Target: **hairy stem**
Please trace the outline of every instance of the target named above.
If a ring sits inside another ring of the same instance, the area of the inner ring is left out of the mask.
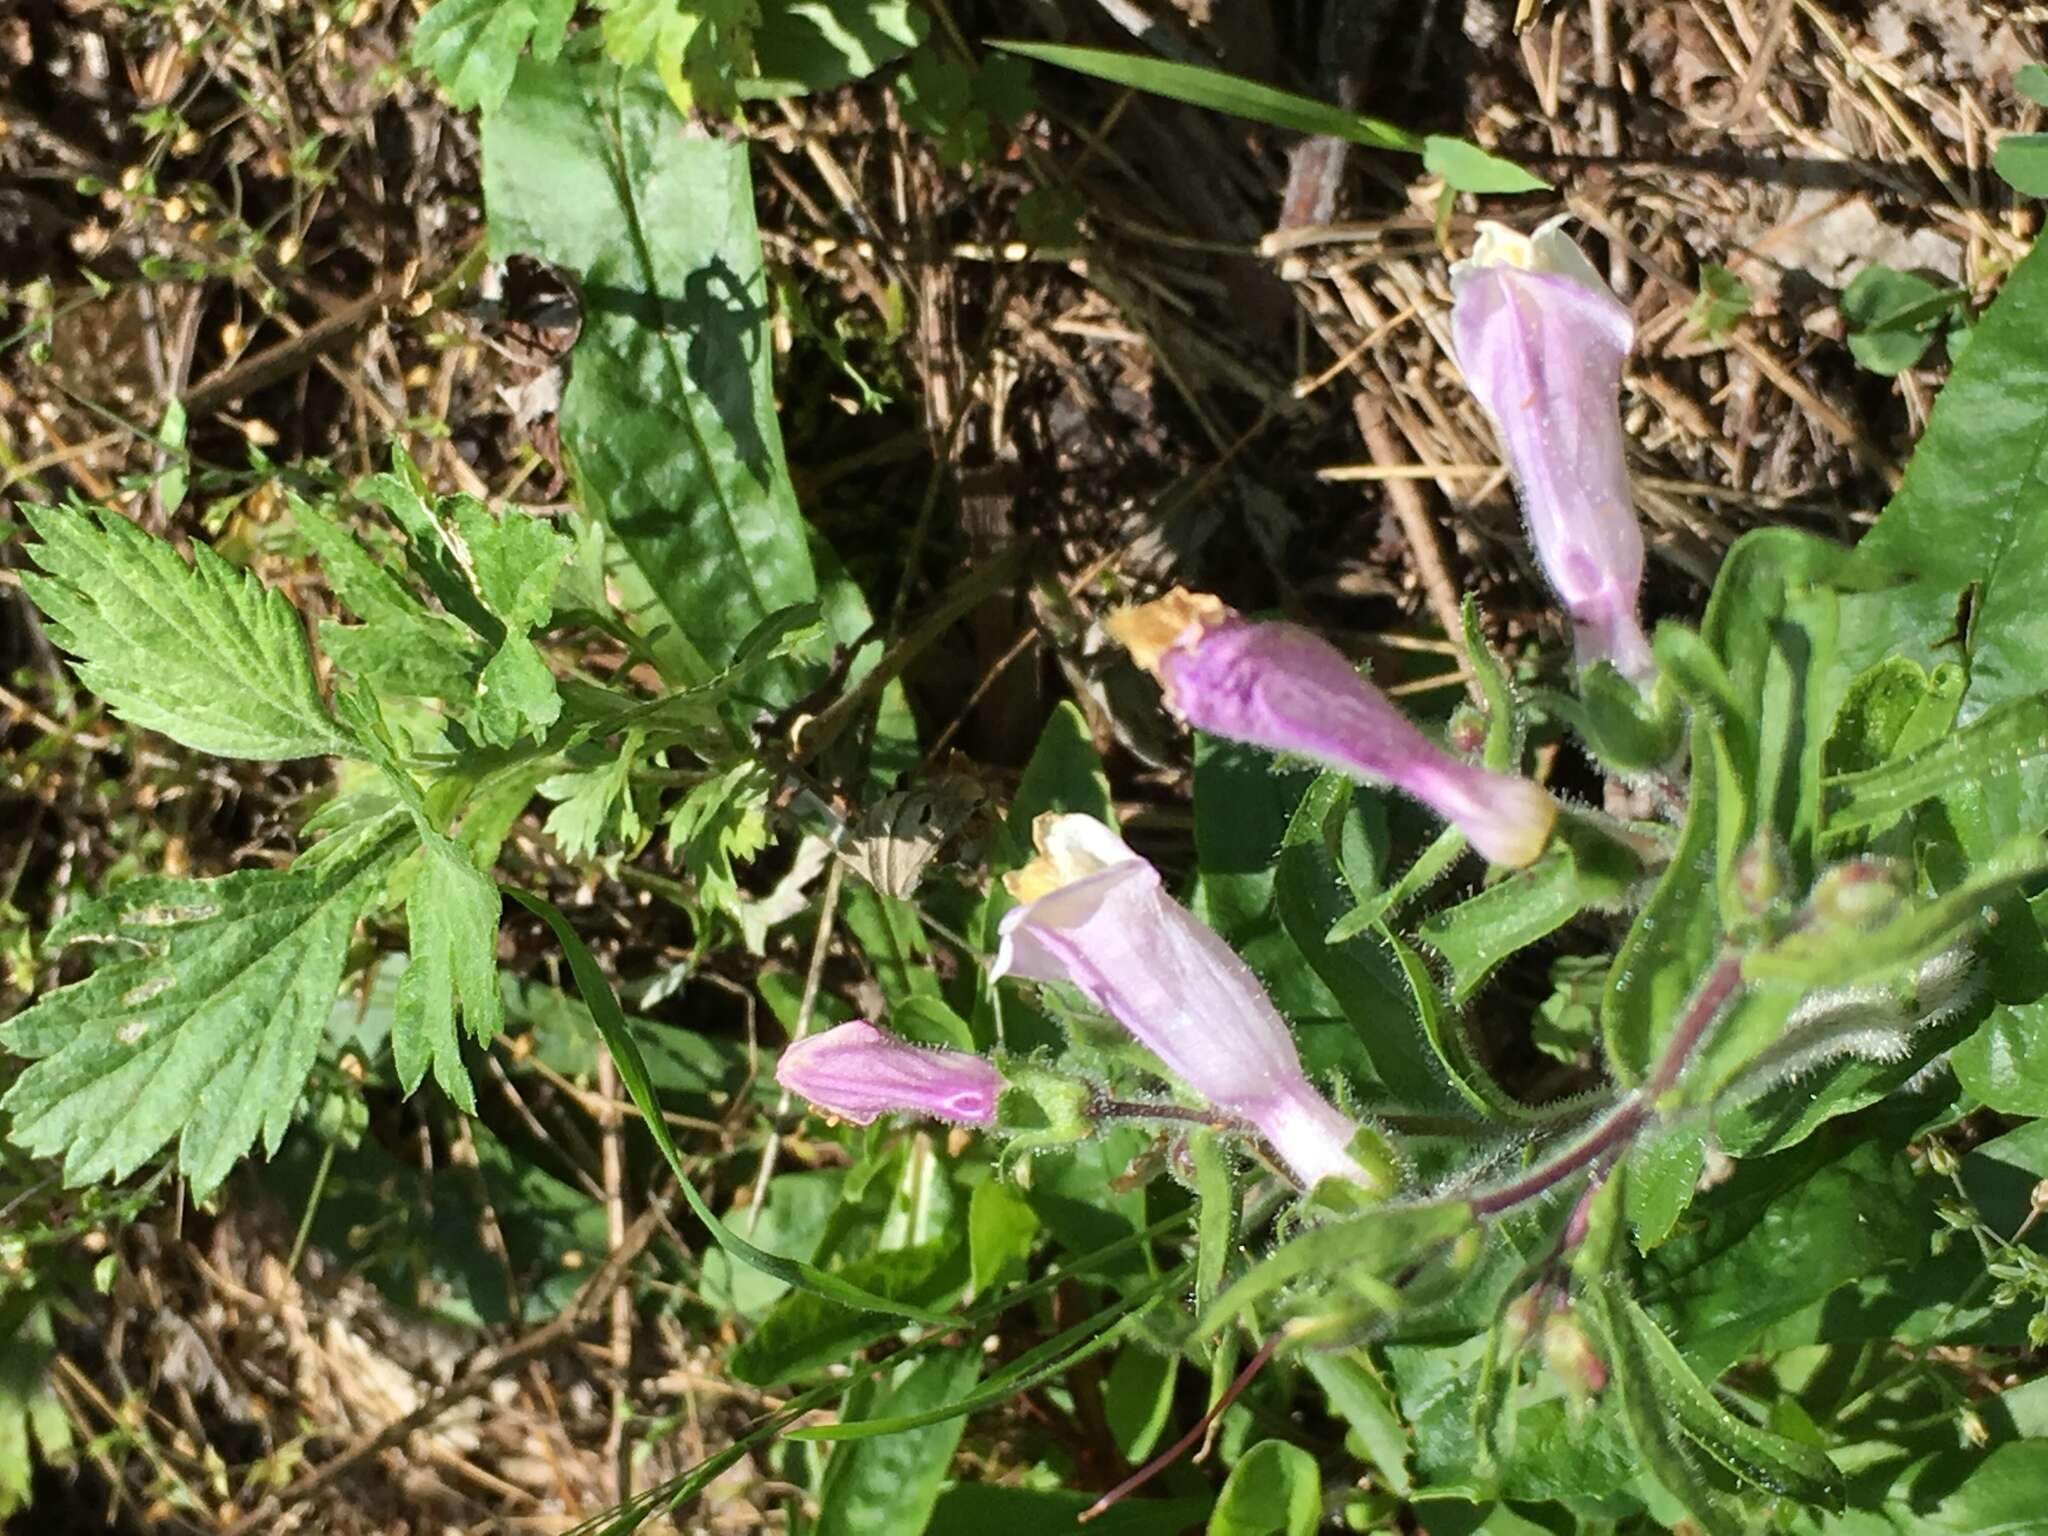
[[[1657,1101],[1677,1083],[1711,1027],[1741,985],[1741,952],[1731,948],[1723,951],[1692,1000],[1649,1079],[1621,1101],[1615,1111],[1563,1151],[1507,1183],[1474,1195],[1468,1202],[1475,1216],[1498,1214],[1546,1194],[1568,1178],[1624,1149],[1655,1115]]]

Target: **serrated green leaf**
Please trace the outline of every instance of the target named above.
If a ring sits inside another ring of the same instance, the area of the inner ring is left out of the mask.
[[[520,633],[510,633],[478,677],[475,693],[474,725],[478,739],[487,745],[510,746],[525,737],[541,741],[560,716],[563,707],[554,676],[531,641]]]
[[[475,1113],[475,1095],[463,1062],[456,1021],[478,1045],[487,1045],[503,1028],[504,1010],[496,963],[501,901],[497,885],[473,865],[462,846],[429,831],[424,837],[424,861],[407,902],[409,962],[399,981],[392,1027],[392,1051],[401,1086],[408,1095],[415,1091],[430,1067],[438,1084],[465,1112]]]
[[[62,1155],[70,1182],[124,1178],[176,1137],[181,1168],[198,1198],[210,1193],[258,1138],[274,1153],[303,1089],[334,1001],[353,927],[412,832],[401,812],[390,812],[324,845],[289,871],[254,870],[203,881],[143,877],[73,911],[48,936],[52,947],[84,942],[104,946],[106,956],[87,979],[51,992],[0,1029],[0,1047],[32,1061],[0,1102],[12,1115],[11,1140],[41,1155]]]
[[[444,498],[437,514],[459,534],[473,588],[488,610],[513,631],[523,633],[543,624],[551,616],[553,592],[573,548],[571,541],[540,518],[515,507],[507,507],[501,516],[494,517],[483,505],[467,495]]]
[[[530,42],[536,57],[550,60],[560,52],[577,0],[439,0],[418,20],[410,50],[413,63],[434,73],[457,108],[495,110],[510,89],[519,58]]]
[[[584,502],[609,528],[631,564],[615,574],[670,681],[697,681],[730,659],[743,639],[776,610],[816,599],[818,589],[776,421],[766,287],[745,142],[685,135],[660,92],[597,61],[524,61],[504,106],[485,121],[485,189],[493,257],[527,251],[578,273],[585,313],[559,421]]]
[[[0,1520],[26,1508],[31,1500],[33,1474],[38,1463],[55,1463],[68,1458],[72,1441],[69,1421],[50,1385],[49,1370],[56,1353],[49,1309],[30,1292],[15,1295],[0,1304]]]
[[[636,846],[645,829],[631,790],[631,770],[640,757],[641,732],[628,731],[616,755],[606,754],[591,767],[574,767],[540,781],[536,792],[554,803],[543,829],[560,844],[564,853],[572,859],[588,858],[611,835],[616,815],[616,838],[629,849]]]
[[[212,755],[263,760],[354,754],[352,745],[331,719],[321,699],[300,617],[287,601],[203,546],[195,544],[193,565],[109,509],[22,507],[23,515],[41,539],[28,553],[45,574],[23,573],[22,584],[46,617],[51,638],[74,657],[78,678],[125,720]]]
[[[1251,1447],[1232,1469],[1209,1520],[1206,1536],[1314,1536],[1323,1516],[1321,1476],[1315,1457],[1300,1447],[1282,1440],[1264,1440]]]

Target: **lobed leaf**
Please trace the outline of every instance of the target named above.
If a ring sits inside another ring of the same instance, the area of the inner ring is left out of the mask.
[[[78,677],[123,719],[215,756],[269,760],[355,753],[322,702],[301,620],[288,601],[199,544],[189,567],[172,549],[107,508],[23,506],[22,513],[42,541],[28,551],[44,574],[23,573],[22,584],[47,618],[51,638],[74,657]]]
[[[92,942],[108,954],[87,979],[51,992],[0,1029],[0,1047],[32,1061],[0,1102],[12,1117],[11,1138],[34,1153],[63,1156],[67,1181],[124,1179],[175,1137],[181,1169],[199,1198],[211,1192],[260,1136],[274,1154],[313,1065],[338,990],[352,930],[411,836],[405,816],[393,810],[318,847],[289,871],[249,870],[206,881],[139,878],[67,915],[48,935],[51,946]]]
[[[552,59],[561,51],[577,0],[439,0],[417,22],[411,48],[412,62],[434,74],[457,108],[495,110],[509,92],[520,57],[530,44],[537,59]]]

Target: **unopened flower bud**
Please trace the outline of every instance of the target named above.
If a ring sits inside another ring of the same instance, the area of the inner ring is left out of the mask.
[[[970,1053],[917,1046],[888,1034],[865,1021],[855,1020],[798,1040],[786,1048],[776,1066],[776,1081],[819,1109],[864,1126],[886,1112],[920,1115],[966,1125],[991,1125],[1004,1081],[994,1064]]]
[[[1484,748],[1487,731],[1487,719],[1481,712],[1469,705],[1460,705],[1454,710],[1446,728],[1446,742],[1452,751],[1462,756],[1477,757]]]
[[[1925,1148],[1928,1164],[1935,1173],[1944,1177],[1953,1177],[1958,1171],[1960,1164],[1955,1152],[1944,1142],[1938,1139],[1929,1139]]]
[[[1473,394],[1493,418],[1520,494],[1536,555],[1574,626],[1580,664],[1606,660],[1639,685],[1653,676],[1653,660],[1637,614],[1645,548],[1632,503],[1618,399],[1623,365],[1634,339],[1632,317],[1554,220],[1528,237],[1496,224],[1483,225],[1472,256],[1452,266],[1452,335],[1457,361]]]
[[[1364,781],[1388,783],[1420,800],[1459,828],[1484,857],[1499,864],[1520,868],[1540,856],[1555,820],[1557,806],[1545,789],[1526,779],[1488,771],[1439,749],[1330,643],[1298,625],[1246,621],[1211,596],[1177,589],[1162,599],[1112,615],[1107,626],[1138,663],[1161,679],[1168,706],[1186,722],[1212,734],[1276,751],[1304,755]]]
[[[1545,1363],[1563,1382],[1576,1398],[1596,1397],[1606,1387],[1607,1368],[1584,1331],[1566,1312],[1553,1313],[1544,1326],[1542,1342]]]
[[[1985,1421],[1975,1410],[1965,1409],[1958,1417],[1958,1427],[1961,1441],[1970,1448],[1981,1449],[1990,1443],[1990,1431]]]
[[[1876,859],[1860,859],[1829,869],[1816,881],[1810,901],[1814,917],[1820,923],[1869,929],[1880,925],[1896,913],[1905,900],[1888,865]]]
[[[1539,1294],[1541,1286],[1520,1294],[1510,1303],[1503,1317],[1503,1339],[1510,1351],[1519,1349],[1533,1336],[1542,1318],[1542,1311]]]
[[[1767,832],[1760,832],[1735,861],[1732,873],[1734,893],[1744,910],[1753,916],[1762,916],[1772,908],[1784,892],[1788,876],[1784,855],[1776,842]]]
[[[1167,895],[1157,869],[1127,847],[1112,829],[1089,816],[1048,814],[1033,823],[1039,858],[1004,878],[1006,887],[1021,903],[1002,917],[1000,948],[989,975],[1070,984],[1155,1054],[1181,1082],[1212,1105],[1253,1125],[1306,1189],[1328,1177],[1343,1178],[1380,1193],[1392,1188],[1390,1178],[1360,1164],[1347,1149],[1359,1127],[1315,1091],[1302,1070],[1292,1035],[1252,973],[1222,939]]]
[[[1971,1230],[1976,1224],[1974,1213],[1957,1201],[1943,1200],[1935,1202],[1935,1214],[1946,1226],[1961,1231]]]

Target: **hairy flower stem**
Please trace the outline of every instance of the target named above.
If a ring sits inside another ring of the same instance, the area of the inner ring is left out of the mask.
[[[1546,1194],[1567,1179],[1626,1147],[1655,1116],[1657,1101],[1676,1084],[1711,1027],[1740,987],[1742,955],[1730,948],[1723,953],[1696,994],[1649,1079],[1623,1099],[1616,1110],[1563,1152],[1506,1184],[1473,1196],[1468,1203],[1477,1217],[1498,1214]]]
[[[1203,1109],[1170,1104],[1161,1104],[1098,1098],[1089,1103],[1087,1114],[1097,1120],[1164,1121],[1183,1122],[1214,1130],[1242,1129],[1242,1122],[1234,1117],[1219,1114],[1212,1109]]]

